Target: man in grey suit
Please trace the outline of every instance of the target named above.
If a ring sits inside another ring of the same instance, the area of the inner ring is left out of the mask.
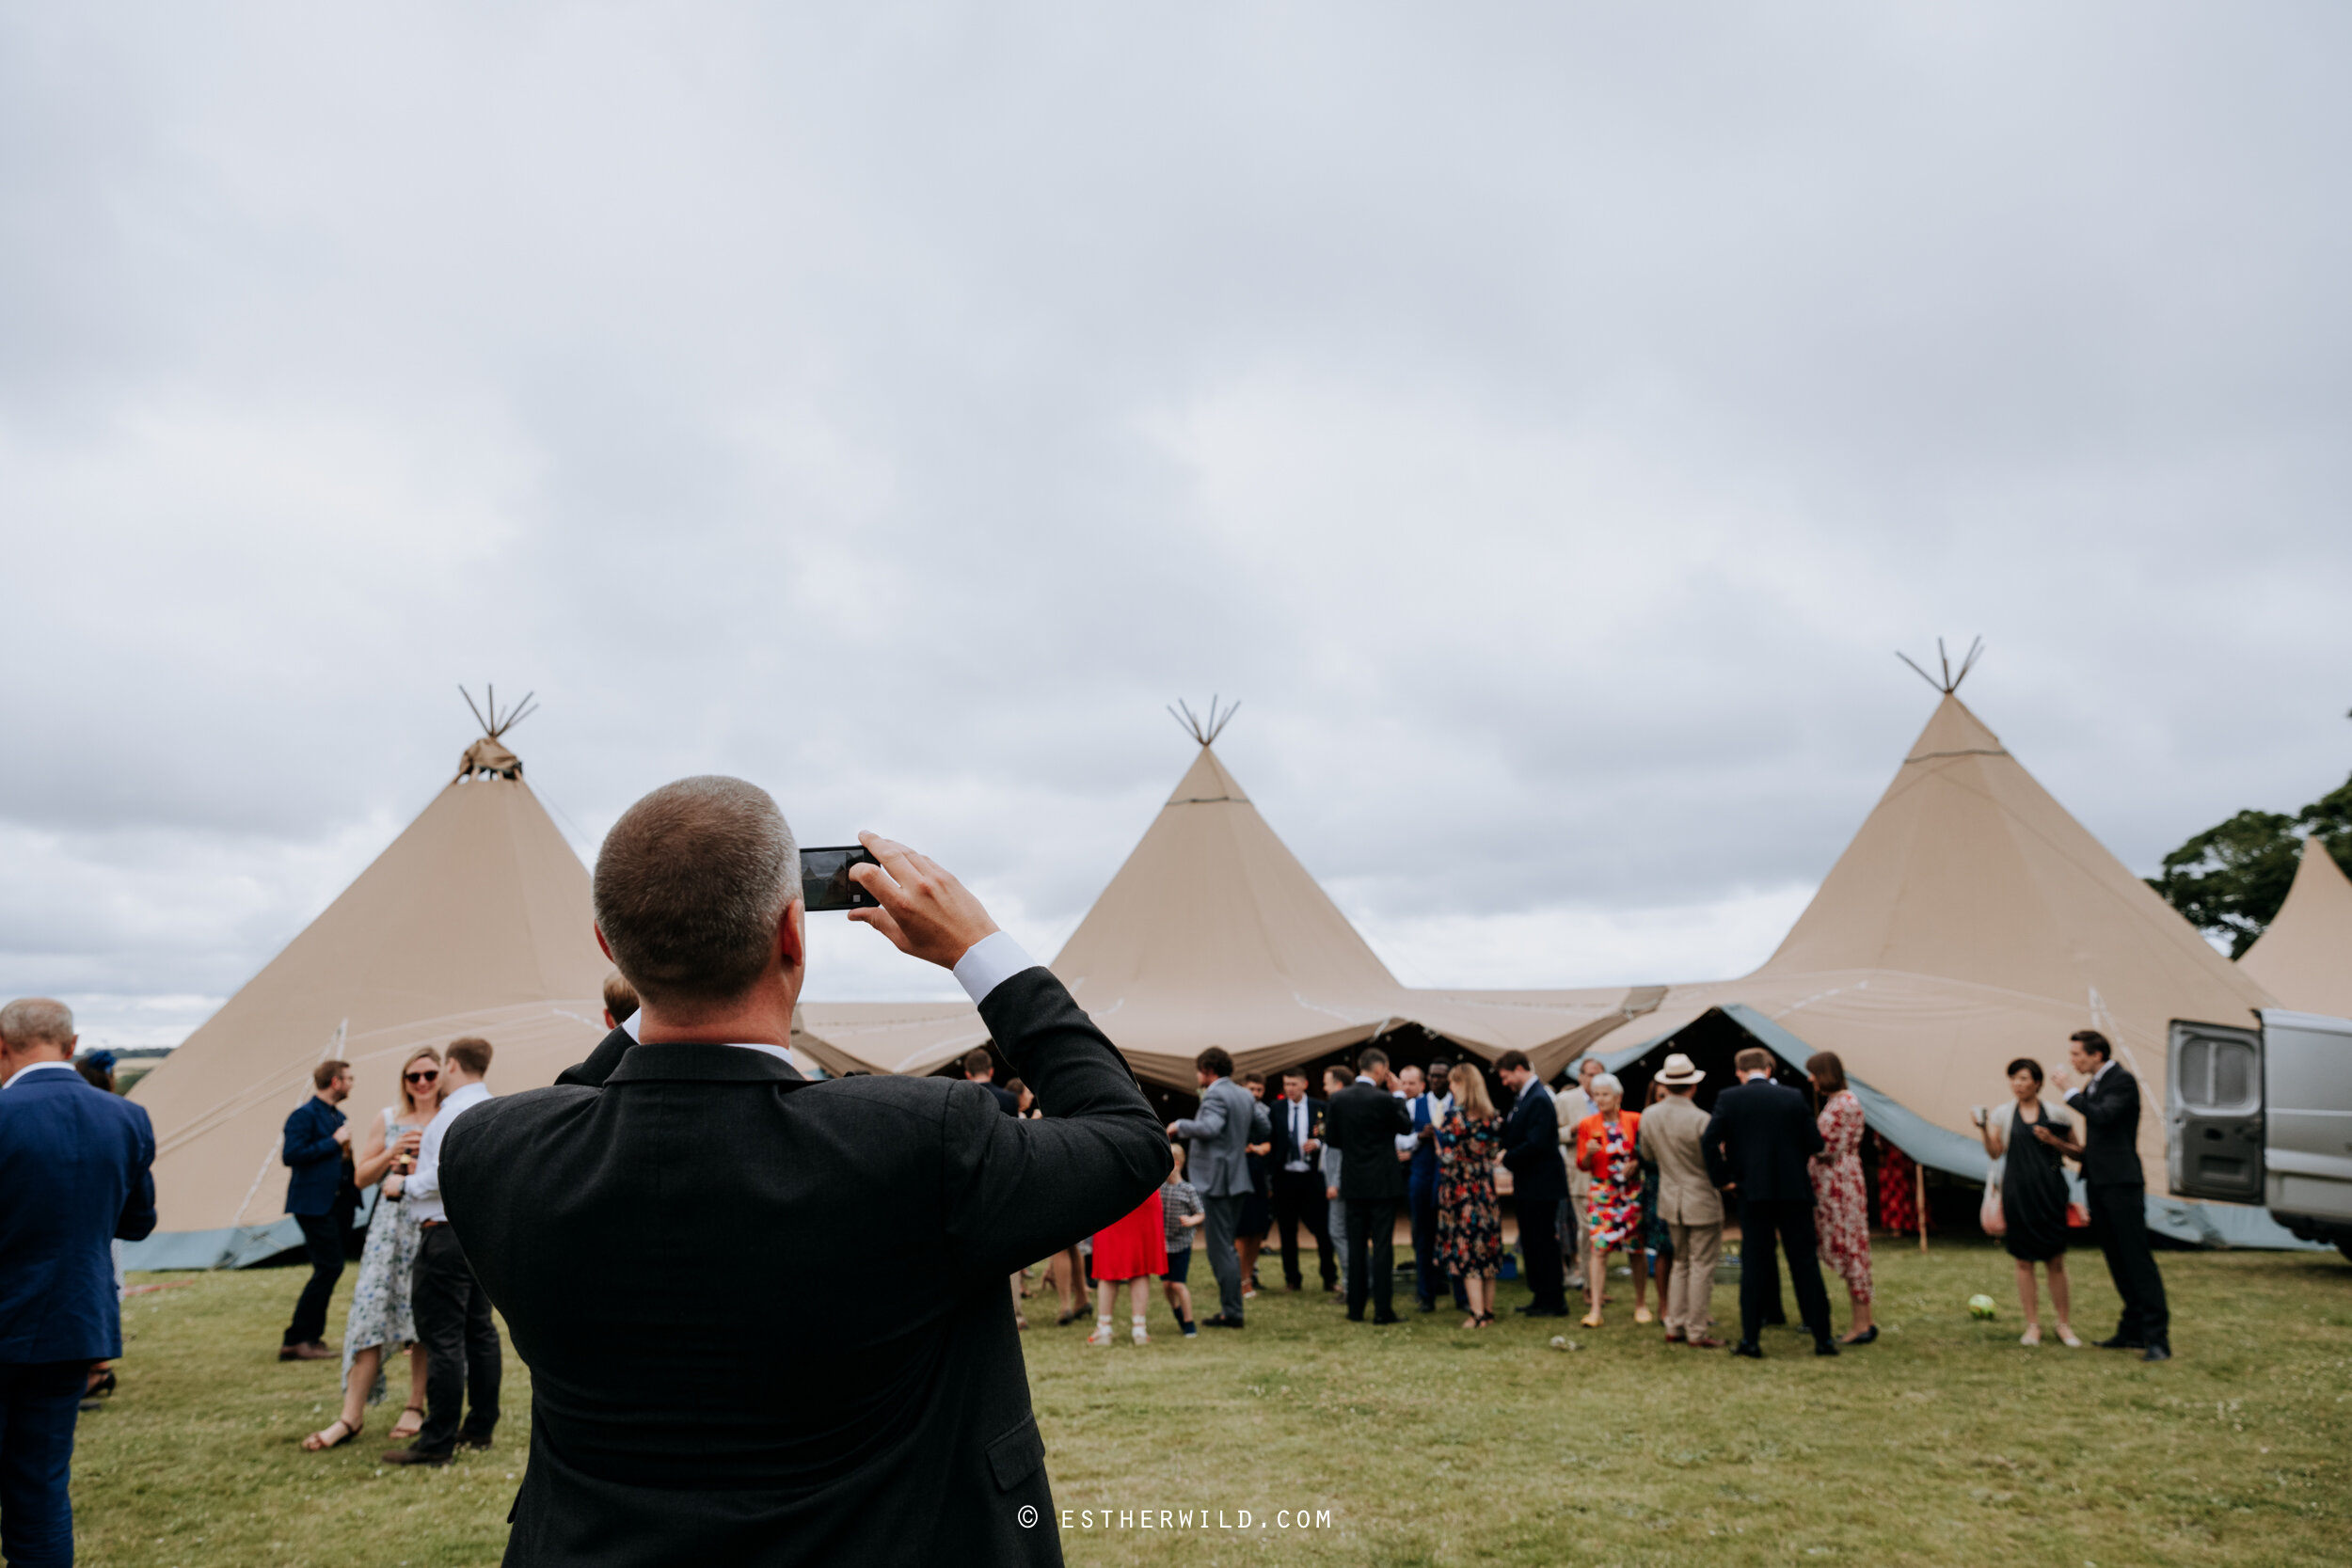
[[[1667,1095],[1642,1113],[1637,1143],[1639,1155],[1660,1167],[1657,1216],[1668,1226],[1673,1261],[1668,1292],[1661,1305],[1666,1342],[1718,1349],[1724,1343],[1709,1333],[1711,1291],[1724,1226],[1723,1201],[1712,1182],[1705,1157],[1704,1135],[1710,1117],[1694,1103],[1693,1093],[1705,1075],[1684,1053],[1673,1053],[1655,1078],[1667,1088]]]
[[[1267,1108],[1232,1079],[1233,1060],[1222,1047],[1210,1047],[1195,1060],[1201,1092],[1198,1116],[1168,1123],[1169,1136],[1188,1140],[1187,1170],[1204,1203],[1207,1258],[1219,1288],[1220,1312],[1199,1321],[1205,1326],[1239,1329],[1244,1325],[1241,1268],[1235,1244],[1244,1202],[1253,1190],[1247,1156],[1248,1145],[1271,1138],[1272,1125]]]

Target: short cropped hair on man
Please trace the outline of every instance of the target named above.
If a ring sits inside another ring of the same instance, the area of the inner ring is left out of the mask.
[[[611,1017],[614,1027],[624,1023],[639,1010],[640,1001],[637,992],[626,977],[616,972],[606,978],[602,987],[603,1008]]]
[[[492,1059],[494,1049],[490,1041],[477,1037],[465,1037],[453,1041],[448,1047],[445,1053],[448,1063],[477,1078],[486,1075]]]
[[[1773,1065],[1773,1055],[1766,1049],[1753,1047],[1740,1050],[1735,1056],[1735,1070],[1741,1072],[1772,1072]]]
[[[1529,1069],[1532,1063],[1525,1052],[1514,1049],[1505,1052],[1498,1058],[1495,1065],[1498,1072]]]
[[[1368,1047],[1359,1054],[1357,1063],[1358,1072],[1369,1075],[1375,1067],[1388,1067],[1389,1058],[1384,1051],[1376,1047]]]
[[[37,1042],[56,1046],[67,1046],[76,1038],[72,1011],[63,1004],[48,998],[21,998],[0,1007],[0,1037],[18,1046]]]
[[[2093,1029],[2085,1029],[2074,1033],[2069,1037],[2071,1040],[2080,1044],[2086,1053],[2097,1055],[2104,1060],[2112,1059],[2112,1049],[2109,1041],[2101,1032]]]
[[[1220,1078],[1232,1076],[1234,1065],[1231,1053],[1221,1047],[1212,1046],[1201,1052],[1196,1059],[1197,1070],[1207,1072]]]
[[[337,1060],[321,1061],[313,1068],[312,1078],[314,1089],[323,1092],[331,1086],[335,1079],[351,1071],[351,1065],[347,1062]]]
[[[985,1047],[974,1049],[965,1054],[961,1069],[968,1079],[993,1078],[994,1069],[993,1058]]]
[[[786,911],[800,893],[798,847],[782,814],[768,792],[742,780],[714,775],[687,778],[656,789],[628,808],[607,835],[594,872],[596,919],[615,963],[644,1002],[655,1005],[729,1002],[748,990],[767,963]]]

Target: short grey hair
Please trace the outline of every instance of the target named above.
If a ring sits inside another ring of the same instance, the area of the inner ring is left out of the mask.
[[[789,827],[770,794],[744,780],[716,775],[686,778],[656,789],[628,808],[609,832],[598,853],[594,879],[595,914],[617,967],[645,1002],[718,1002],[737,997],[751,986],[767,961],[786,910],[801,894],[799,852]]]
[[[58,1046],[68,1046],[76,1037],[73,1014],[66,1005],[48,998],[19,998],[0,1006],[0,1037],[12,1044],[46,1043]]]
[[[1604,1071],[1595,1077],[1586,1087],[1588,1093],[1611,1092],[1618,1095],[1622,1100],[1624,1091],[1621,1080],[1612,1072]]]

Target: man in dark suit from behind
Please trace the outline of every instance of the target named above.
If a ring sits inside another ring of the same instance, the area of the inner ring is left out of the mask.
[[[71,1064],[75,1038],[71,1010],[52,1000],[27,997],[0,1007],[0,1555],[14,1568],[62,1568],[72,1561],[70,1465],[76,1418],[90,1364],[121,1355],[120,1313],[109,1241],[144,1239],[155,1227],[152,1130],[144,1108],[87,1085]]]
[[[1752,1046],[1738,1053],[1734,1065],[1741,1083],[1721,1093],[1703,1136],[1703,1150],[1712,1180],[1736,1199],[1741,1229],[1741,1338],[1733,1348],[1735,1355],[1761,1358],[1759,1332],[1779,1296],[1773,1248],[1784,1250],[1803,1322],[1814,1337],[1816,1355],[1834,1356],[1840,1353],[1832,1333],[1829,1303],[1819,1267],[1809,1158],[1826,1147],[1805,1096],[1772,1079],[1772,1053]]]
[[[1522,1259],[1533,1299],[1517,1310],[1530,1317],[1568,1317],[1558,1227],[1559,1214],[1568,1196],[1566,1168],[1560,1147],[1556,1107],[1524,1053],[1512,1049],[1497,1059],[1497,1077],[1516,1097],[1504,1126],[1502,1162],[1513,1177],[1513,1198],[1518,1224]]]
[[[1332,1291],[1337,1281],[1337,1263],[1327,1227],[1327,1201],[1319,1165],[1327,1101],[1308,1095],[1309,1070],[1303,1065],[1283,1070],[1282,1094],[1269,1108],[1271,1130],[1272,1205],[1279,1235],[1280,1255],[1287,1291],[1297,1291],[1303,1286],[1297,1234],[1302,1224],[1314,1243],[1323,1290]]]
[[[1346,1313],[1350,1322],[1363,1321],[1368,1288],[1378,1324],[1399,1322],[1393,1307],[1393,1233],[1398,1211],[1406,1196],[1406,1169],[1397,1157],[1396,1138],[1412,1131],[1409,1111],[1390,1090],[1388,1057],[1378,1047],[1368,1047],[1359,1055],[1357,1081],[1332,1098],[1326,1114],[1327,1134],[1341,1152],[1341,1198],[1345,1205],[1348,1255]]]
[[[2081,1163],[2092,1235],[2101,1246],[2115,1287],[2123,1303],[2117,1331],[2100,1348],[2138,1349],[2146,1361],[2170,1360],[2168,1298],[2147,1235],[2144,1176],[2137,1145],[2141,1096],[2135,1077],[2113,1059],[2112,1047],[2101,1032],[2083,1029],[2070,1037],[2070,1061],[2085,1085],[2066,1095],[2065,1103],[2083,1117],[2086,1127]],[[2056,1073],[2057,1087],[2068,1091],[2069,1074]],[[2047,1130],[2037,1128],[2037,1135],[2048,1138]]]
[[[954,971],[1046,1117],[1008,1117],[977,1085],[948,1078],[878,1076],[803,1081],[787,1053],[806,955],[798,852],[769,795],[741,780],[700,777],[661,787],[625,812],[601,847],[593,885],[598,937],[643,1000],[635,1036],[617,1030],[552,1087],[486,1101],[451,1125],[441,1154],[447,1214],[532,1376],[533,1432],[504,1562],[607,1568],[820,1563],[1058,1563],[1061,1548],[1006,1277],[1130,1212],[1163,1182],[1172,1160],[1151,1106],[1122,1059],[1050,972],[1033,962],[951,875],[898,843],[864,835],[880,863],[853,872],[878,905],[851,912],[908,953]],[[879,1275],[894,1282],[886,1296],[845,1298],[840,1280]]]
[[[993,1083],[994,1068],[993,1058],[984,1045],[974,1049],[964,1056],[962,1067],[966,1081],[977,1084],[991,1095],[1005,1115],[1017,1117],[1021,1114],[1018,1097],[1008,1088]]]
[[[281,1160],[290,1170],[285,1208],[301,1231],[312,1272],[300,1293],[278,1352],[278,1360],[334,1359],[338,1353],[325,1343],[324,1335],[332,1294],[344,1267],[344,1240],[358,1196],[344,1177],[352,1134],[339,1107],[351,1092],[351,1067],[346,1061],[322,1061],[312,1069],[313,1094],[289,1115],[282,1131]]]

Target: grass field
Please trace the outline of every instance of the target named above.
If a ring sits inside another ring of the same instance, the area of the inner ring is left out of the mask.
[[[1182,1341],[1155,1304],[1152,1345],[1088,1349],[1081,1326],[1032,1328],[1027,1361],[1058,1503],[1111,1512],[1113,1528],[1063,1531],[1066,1556],[1082,1563],[1682,1564],[1687,1563],[2267,1564],[2352,1560],[2352,1267],[2336,1255],[2164,1254],[2178,1359],[2155,1368],[2117,1353],[2022,1348],[2009,1261],[1988,1244],[1940,1243],[1929,1257],[1899,1246],[1879,1255],[1881,1342],[1832,1361],[1815,1360],[1798,1333],[1771,1334],[1764,1364],[1664,1346],[1655,1329],[1632,1327],[1627,1282],[1606,1330],[1519,1321],[1472,1335],[1443,1312],[1384,1330],[1347,1324],[1321,1296],[1269,1292],[1252,1304],[1249,1329]],[[272,1354],[300,1273],[138,1276],[194,1283],[130,1301],[121,1394],[82,1421],[75,1490],[83,1562],[96,1568],[253,1568],[268,1564],[423,1568],[496,1562],[528,1438],[528,1372],[509,1356],[505,1419],[496,1449],[437,1471],[385,1470],[374,1462],[395,1410],[379,1406],[361,1440],[325,1456],[301,1453],[295,1440],[333,1417],[336,1365],[276,1363]],[[1248,1529],[1119,1528],[1120,1512],[1189,1509],[1253,1517]],[[2106,1332],[2116,1307],[2094,1255],[2075,1255],[2079,1327]],[[1279,1528],[1278,1510],[1329,1511],[1328,1527]],[[2001,1303],[1996,1323],[1972,1323],[1963,1304],[1980,1290]],[[1718,1286],[1717,1315],[1737,1316],[1729,1285]],[[1563,1326],[1583,1348],[1547,1348]]]

